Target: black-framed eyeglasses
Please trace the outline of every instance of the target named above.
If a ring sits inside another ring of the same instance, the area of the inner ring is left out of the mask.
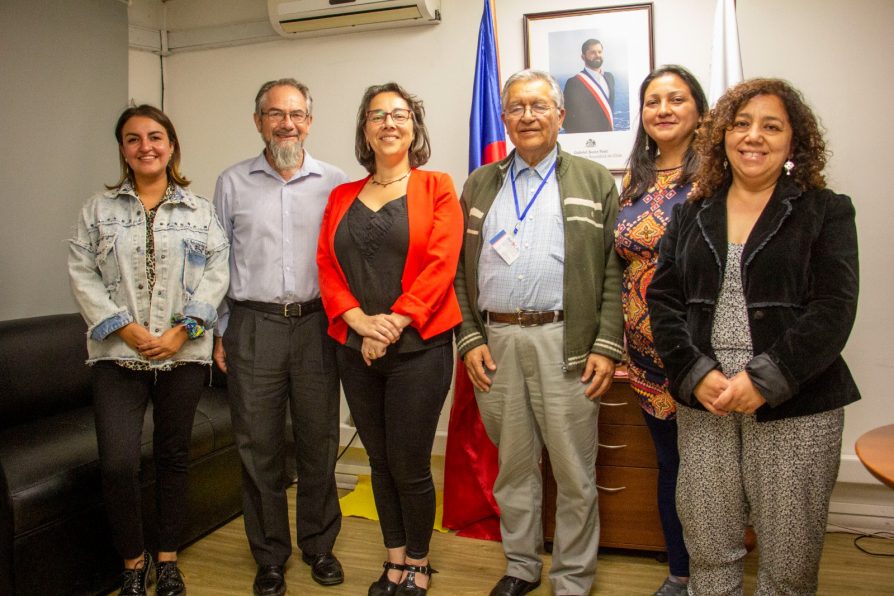
[[[287,112],[276,109],[272,109],[267,111],[263,111],[260,113],[274,123],[280,123],[284,121],[287,115],[293,123],[299,124],[305,122],[310,114],[301,110]]]
[[[412,116],[412,110],[401,108],[396,108],[388,112],[381,110],[369,110],[366,114],[367,122],[378,125],[383,124],[388,116],[391,116],[392,120],[395,124],[403,124],[410,120]]]

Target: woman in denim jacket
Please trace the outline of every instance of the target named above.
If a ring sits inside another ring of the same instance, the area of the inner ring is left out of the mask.
[[[185,188],[190,183],[179,173],[180,147],[172,122],[158,108],[143,105],[126,109],[117,122],[115,132],[120,148],[121,180],[108,191],[90,198],[81,211],[76,236],[70,242],[69,273],[74,296],[87,323],[88,364],[93,366],[93,394],[104,498],[115,544],[125,563],[121,595],[145,595],[153,559],[144,547],[139,477],[143,420],[148,401],[153,401],[153,439],[158,547],[157,595],[185,595],[186,589],[176,563],[179,536],[185,517],[189,442],[195,411],[211,359],[212,335],[204,330],[213,326],[228,283],[228,244],[210,202]]]

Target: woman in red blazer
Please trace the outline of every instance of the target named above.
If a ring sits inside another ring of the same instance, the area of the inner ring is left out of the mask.
[[[425,594],[433,572],[428,563],[428,551],[435,513],[435,492],[430,470],[431,450],[440,413],[451,383],[453,364],[452,330],[462,320],[453,284],[462,241],[463,218],[453,184],[448,174],[415,169],[428,161],[430,150],[422,103],[394,82],[367,88],[358,112],[355,151],[359,162],[371,173],[365,178],[333,189],[323,219],[317,255],[322,299],[329,321],[329,334],[341,343],[337,355],[340,376],[351,412],[371,463],[373,489],[387,554],[383,575],[369,587],[369,596]]]

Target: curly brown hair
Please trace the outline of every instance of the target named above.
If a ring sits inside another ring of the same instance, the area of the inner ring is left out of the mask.
[[[694,145],[700,159],[700,164],[696,177],[696,183],[688,198],[694,201],[709,197],[731,183],[732,173],[728,167],[725,149],[725,134],[730,129],[739,110],[754,97],[762,95],[772,95],[778,97],[783,103],[792,128],[792,160],[796,166],[791,172],[791,178],[800,189],[804,190],[825,188],[826,182],[823,173],[829,155],[824,138],[824,132],[818,120],[800,92],[785,80],[768,78],[756,78],[741,83],[729,89],[720,99],[704,120],[698,132]]]

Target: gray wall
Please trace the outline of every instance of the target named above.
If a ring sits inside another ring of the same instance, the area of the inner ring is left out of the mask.
[[[116,0],[0,0],[0,209],[0,320],[29,316],[77,311],[68,286],[66,262],[68,242],[81,204],[91,194],[117,179],[118,163],[113,133],[116,119],[128,100],[128,26],[126,5]]]

